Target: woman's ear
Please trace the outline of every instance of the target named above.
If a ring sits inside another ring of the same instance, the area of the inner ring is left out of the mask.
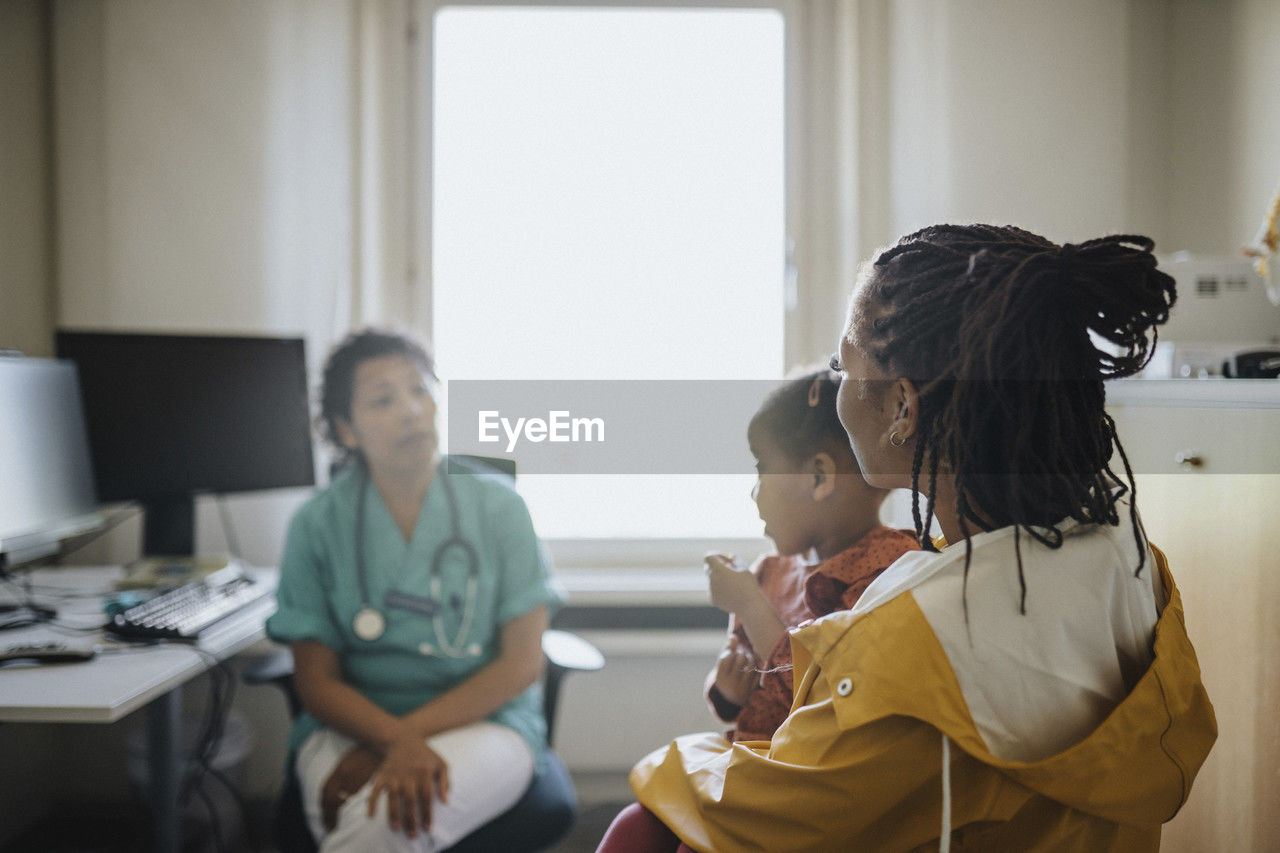
[[[830,496],[835,490],[836,482],[836,466],[833,457],[825,452],[820,452],[809,459],[808,466],[808,471],[813,477],[811,492],[811,497],[815,502],[823,500]]]
[[[897,434],[898,440],[890,442],[899,447],[914,435],[917,430],[920,406],[918,390],[911,380],[899,377],[893,384],[890,393],[893,414],[889,427],[889,435]]]
[[[358,438],[352,425],[346,418],[337,417],[333,420],[337,431],[337,437],[342,446],[349,450],[357,450],[359,443]]]

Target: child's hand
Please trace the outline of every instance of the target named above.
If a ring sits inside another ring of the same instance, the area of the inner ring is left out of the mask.
[[[715,685],[725,700],[740,707],[744,706],[752,691],[759,683],[759,675],[754,657],[749,650],[744,649],[736,642],[731,641],[720,653],[717,663],[715,679]]]
[[[741,613],[763,595],[755,577],[746,566],[739,561],[723,554],[707,554],[704,559],[709,580],[710,596],[711,603],[717,608],[730,613]]]

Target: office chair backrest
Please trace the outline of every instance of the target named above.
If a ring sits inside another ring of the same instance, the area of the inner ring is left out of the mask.
[[[506,476],[514,482],[517,472],[517,465],[514,459],[480,456],[468,454],[449,454],[446,458],[446,465],[453,464],[475,473],[494,473]],[[356,463],[348,461],[336,460],[329,465],[329,479],[331,480],[348,465]]]

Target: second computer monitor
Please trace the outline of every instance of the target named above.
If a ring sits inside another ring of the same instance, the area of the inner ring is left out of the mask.
[[[314,477],[304,342],[298,338],[140,334],[109,332],[59,331],[56,337],[57,354],[78,364],[99,498],[104,502],[139,501],[146,508],[144,552],[150,555],[192,554],[194,544],[194,494],[230,493],[313,485]]]
[[[101,524],[95,493],[86,431],[74,365],[47,359],[0,356],[0,567],[30,561],[56,553],[61,539],[93,530]]]

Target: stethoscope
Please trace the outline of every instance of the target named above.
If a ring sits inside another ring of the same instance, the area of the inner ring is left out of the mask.
[[[419,609],[430,615],[439,648],[446,656],[457,658],[475,654],[477,650],[474,646],[464,648],[464,641],[468,633],[478,599],[479,559],[474,547],[462,537],[456,497],[448,475],[437,470],[437,476],[442,480],[450,510],[452,532],[450,537],[437,546],[432,563],[429,591],[430,596]],[[380,638],[386,630],[386,621],[381,612],[372,606],[366,573],[363,541],[365,508],[370,478],[367,470],[361,465],[361,483],[357,502],[355,532],[356,544],[356,566],[363,604],[353,620],[353,629],[359,639],[371,642]],[[465,604],[458,631],[452,641],[446,638],[439,614],[442,609],[442,567],[445,556],[453,548],[462,549],[469,565]]]

